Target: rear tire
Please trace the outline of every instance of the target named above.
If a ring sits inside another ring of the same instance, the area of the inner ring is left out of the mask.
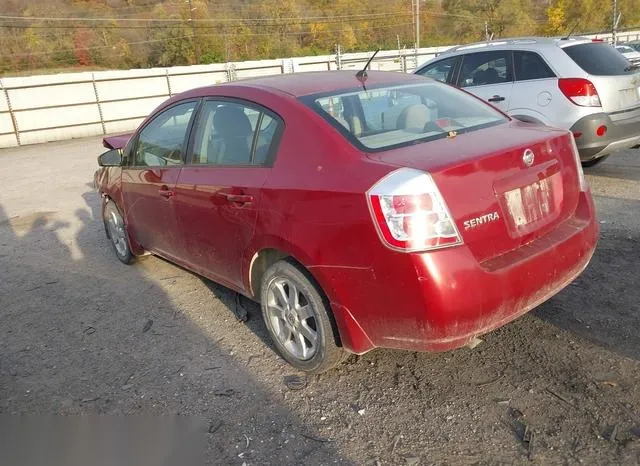
[[[609,157],[609,155],[606,155],[601,157],[587,161],[585,161],[581,162],[582,166],[586,168],[592,167],[600,163]]]
[[[110,240],[111,244],[118,259],[125,264],[131,264],[135,259],[130,247],[125,223],[119,210],[113,201],[109,200],[105,205],[103,212],[104,217],[103,219],[107,236]]]
[[[325,372],[340,363],[345,352],[338,344],[338,336],[333,324],[333,319],[328,302],[321,291],[304,270],[285,260],[281,260],[270,267],[264,274],[261,285],[261,306],[264,322],[279,354],[290,364],[300,370],[311,373]]]

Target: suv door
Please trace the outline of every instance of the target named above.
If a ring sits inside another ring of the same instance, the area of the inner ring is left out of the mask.
[[[506,113],[509,107],[513,84],[513,72],[511,52],[504,50],[498,51],[480,52],[463,55],[457,82],[457,86],[470,92],[485,100]]]
[[[269,173],[283,128],[282,120],[272,112],[255,104],[234,99],[220,99],[206,100],[202,105],[194,131],[188,163],[181,172],[177,188],[177,216],[186,243],[186,259],[193,270],[218,282],[240,289],[244,289],[242,265],[246,250],[254,232],[262,188]]]
[[[139,133],[128,155],[128,165],[122,168],[122,187],[125,213],[128,227],[138,243],[147,250],[155,252],[172,259],[179,258],[181,254],[181,238],[178,231],[174,213],[175,186],[183,164],[189,130],[197,102],[195,100],[177,104],[163,111],[149,121]]]
[[[546,62],[538,53],[531,51],[513,51],[515,82],[509,105],[509,114],[521,120],[555,125],[562,124],[557,119],[558,115],[566,114],[567,100],[562,94],[557,83],[557,77]]]
[[[454,83],[457,69],[457,64],[459,60],[460,56],[455,56],[453,57],[445,58],[441,60],[431,63],[423,67],[416,71],[416,74],[435,79],[442,82]]]

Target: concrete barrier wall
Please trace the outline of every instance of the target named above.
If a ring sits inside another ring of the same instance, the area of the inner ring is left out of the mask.
[[[7,78],[0,79],[0,148],[28,144],[131,131],[155,108],[169,97],[192,88],[260,76],[313,71],[344,69],[360,69],[372,54],[368,52],[333,55],[239,62],[232,63],[145,69],[90,72]],[[398,50],[380,51],[371,65],[372,70],[411,72],[418,66],[450,47],[432,47],[415,50]],[[640,40],[640,30],[618,34],[618,41]],[[610,34],[589,36],[610,40]]]

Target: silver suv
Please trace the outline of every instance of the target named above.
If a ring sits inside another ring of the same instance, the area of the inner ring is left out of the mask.
[[[565,39],[541,38],[521,38],[479,43],[452,48],[419,68],[416,73],[458,86],[489,102],[514,118],[571,130],[574,135],[584,167],[594,165],[613,152],[640,145],[640,75],[635,67],[610,44],[600,41],[577,37]]]

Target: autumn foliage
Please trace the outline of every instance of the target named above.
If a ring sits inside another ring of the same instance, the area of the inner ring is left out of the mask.
[[[371,50],[377,48],[413,48],[415,39],[412,0],[1,0],[0,6],[0,53],[0,73],[48,69],[87,68],[131,68],[219,62],[318,54],[333,54],[338,43],[344,52]],[[487,36],[495,38],[538,34],[561,35],[575,28],[576,32],[599,32],[611,29],[612,2],[608,0],[421,0],[420,28],[421,46],[455,44],[481,40]],[[640,0],[617,0],[622,15],[620,28],[640,27]]]

